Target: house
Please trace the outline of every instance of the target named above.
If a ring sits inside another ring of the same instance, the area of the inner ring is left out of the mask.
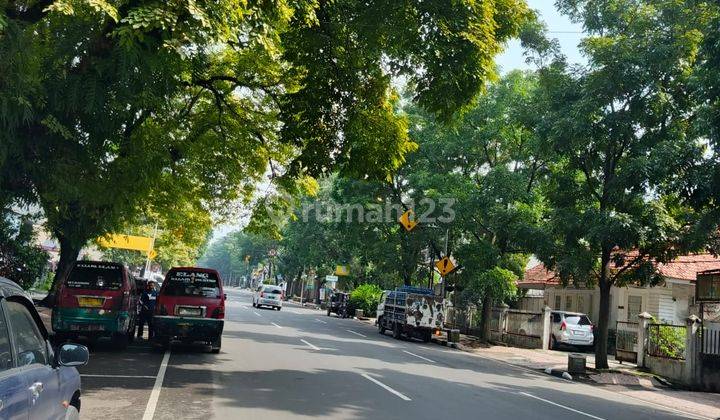
[[[639,313],[648,312],[661,322],[684,325],[686,318],[698,310],[695,301],[695,280],[698,272],[713,269],[720,269],[720,259],[710,254],[692,254],[679,257],[666,264],[657,263],[656,267],[663,280],[659,285],[652,287],[629,286],[611,288],[610,321],[610,328],[614,328],[616,321],[635,321]],[[523,279],[518,281],[518,288],[525,294],[519,303],[521,309],[534,310],[539,306],[546,305],[553,309],[587,313],[593,322],[597,322],[599,315],[599,305],[600,297],[599,288],[588,288],[571,285],[563,287],[557,274],[547,269],[540,263],[526,271]]]

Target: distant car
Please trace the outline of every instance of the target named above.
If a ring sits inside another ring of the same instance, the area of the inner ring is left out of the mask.
[[[559,311],[551,311],[551,348],[555,349],[562,345],[569,345],[579,347],[592,347],[594,344],[594,327],[587,314],[573,312]]]
[[[265,306],[273,308],[280,311],[283,305],[283,297],[284,293],[282,288],[280,286],[272,285],[260,285],[256,290],[253,297],[253,307],[260,307]]]
[[[52,324],[57,342],[68,339],[72,340],[81,335],[92,339],[100,337],[110,337],[117,348],[123,349],[133,340],[137,317],[138,294],[136,281],[124,265],[118,263],[97,261],[76,261],[64,282],[59,287],[56,304],[52,314]]]
[[[224,324],[225,306],[225,296],[221,279],[219,273],[212,269],[192,267],[175,267],[168,271],[158,295],[153,319],[154,345],[159,348],[166,348],[175,339],[186,343],[197,342],[203,342],[209,344],[213,353],[219,353],[221,348],[221,341]]]
[[[87,348],[77,344],[65,343],[56,351],[50,343],[48,333],[30,298],[18,285],[7,279],[0,277],[0,419],[60,419],[79,418],[81,387],[81,378],[75,367],[87,364],[89,356]]]

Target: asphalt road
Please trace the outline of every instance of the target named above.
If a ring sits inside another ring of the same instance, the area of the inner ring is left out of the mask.
[[[689,414],[631,399],[600,387],[575,383],[432,344],[395,340],[388,335],[382,337],[372,325],[354,320],[329,317],[318,311],[287,305],[280,311],[252,308],[250,292],[227,289],[228,301],[221,354],[211,354],[202,347],[174,347],[166,353],[154,353],[146,342],[135,343],[124,353],[100,345],[93,349],[90,363],[81,369],[83,384],[82,419],[132,419],[239,418],[266,419],[309,418],[348,419],[494,419],[503,418],[564,419],[633,419],[692,418]]]

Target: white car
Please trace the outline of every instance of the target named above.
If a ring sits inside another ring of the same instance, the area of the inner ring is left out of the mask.
[[[259,285],[253,296],[253,306],[258,308],[262,306],[271,307],[279,311],[282,307],[283,303],[284,291],[280,286],[272,285]]]
[[[551,314],[551,348],[556,349],[560,344],[581,347],[592,347],[594,344],[594,326],[586,314],[580,313],[560,311],[553,311]]]

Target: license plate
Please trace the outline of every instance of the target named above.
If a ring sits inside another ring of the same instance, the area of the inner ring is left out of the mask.
[[[104,300],[103,298],[87,297],[78,297],[78,303],[80,307],[90,307],[94,308],[101,307],[103,306]]]
[[[201,316],[203,311],[199,308],[187,308],[179,307],[177,313],[180,316]]]
[[[104,328],[105,329],[103,325],[89,324],[79,325],[75,324],[77,325],[71,325],[71,330],[76,331],[104,331]]]
[[[581,336],[585,336],[586,334],[586,332],[582,331],[573,331],[573,335]]]

